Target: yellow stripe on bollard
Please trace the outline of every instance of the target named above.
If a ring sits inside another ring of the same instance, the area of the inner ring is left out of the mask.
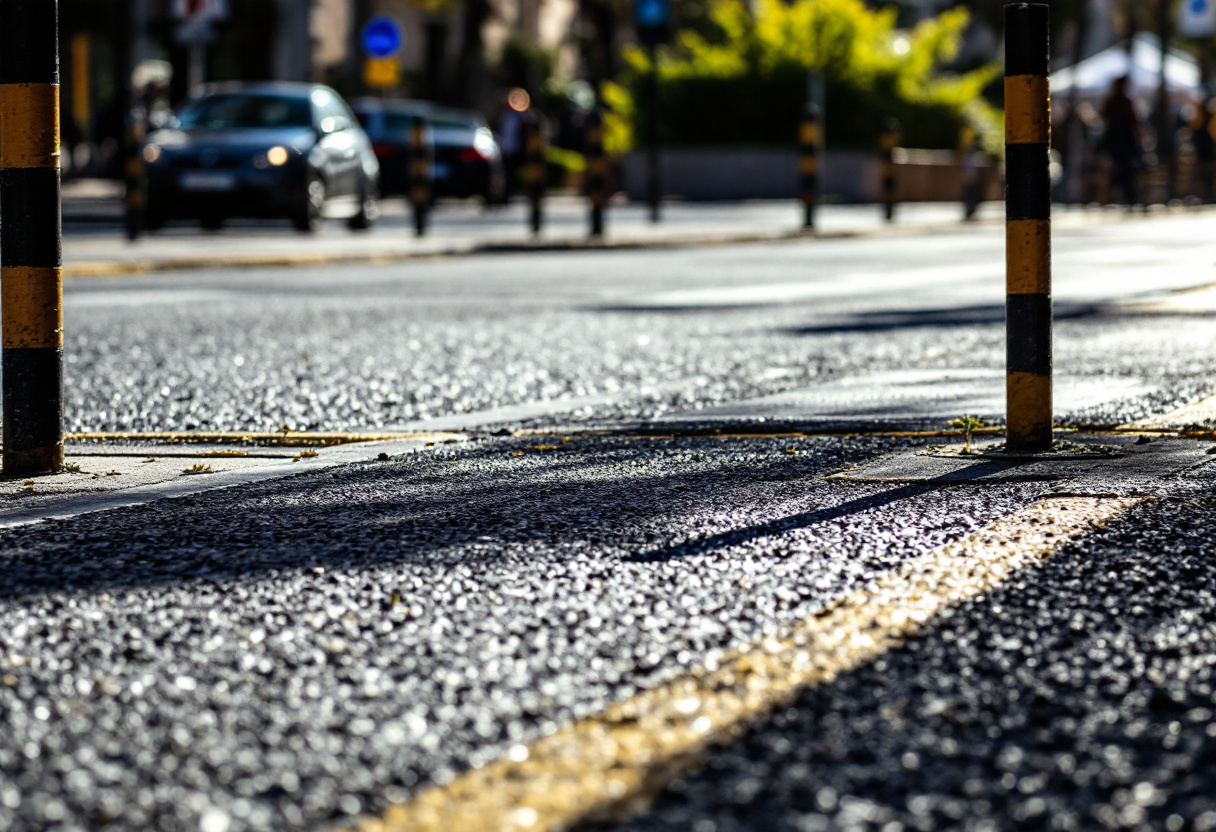
[[[18,267],[4,267],[0,272],[0,302],[3,318],[2,345],[4,349],[32,349],[45,348],[55,349],[63,347],[62,273],[60,268]]]
[[[1053,414],[1053,389],[1052,376],[1025,372],[1008,372],[1007,377],[1007,395],[1010,401],[1016,402],[1018,406],[1009,408],[1007,415],[1007,429],[1009,437],[1042,437],[1046,425],[1046,448],[1051,446],[1051,429]],[[1041,450],[1041,448],[1032,448],[1029,450]]]
[[[1050,220],[1009,220],[1007,224],[1007,295],[1026,295],[1051,294],[1051,256],[1052,236]]]
[[[60,168],[59,88],[57,84],[29,84],[0,84],[0,168],[15,169],[42,168]]]
[[[1051,130],[1049,111],[1044,109],[1044,102],[1050,103],[1049,78],[1041,76],[1021,75],[1006,77],[1005,82],[1006,140],[1007,144],[1042,144],[1050,142]]]

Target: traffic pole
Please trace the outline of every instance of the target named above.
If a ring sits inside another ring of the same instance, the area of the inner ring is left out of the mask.
[[[590,236],[597,238],[602,237],[604,233],[605,208],[607,199],[607,160],[604,152],[602,111],[597,107],[588,115],[586,138],[586,188],[590,209]]]
[[[543,202],[545,187],[545,171],[544,144],[540,121],[536,112],[530,112],[524,122],[525,128],[525,155],[527,190],[530,208],[530,228],[534,235],[540,234],[543,226]]]
[[[880,138],[880,167],[882,198],[884,217],[887,222],[893,222],[895,217],[897,177],[896,173],[895,150],[900,140],[900,124],[896,119],[890,118],[885,121]]]
[[[59,144],[59,74],[57,0],[0,0],[0,255],[0,290],[3,379],[3,473],[10,477],[61,470],[64,457],[62,359],[61,190]]]
[[[821,139],[819,108],[816,104],[810,103],[806,105],[799,133],[800,147],[799,171],[800,177],[800,197],[805,209],[803,225],[805,229],[814,229],[818,197],[818,149]]]
[[[432,197],[433,153],[432,148],[427,141],[428,123],[424,116],[416,116],[411,129],[411,144],[409,177],[410,185],[409,189],[415,233],[418,238],[424,236],[427,229],[429,210]]]
[[[1005,5],[1006,43],[1005,102],[1006,110],[1007,228],[1007,448],[1016,452],[1038,452],[1050,449],[1053,440],[1051,252],[1051,224],[1049,48],[1049,7],[1045,4],[1020,2]]]

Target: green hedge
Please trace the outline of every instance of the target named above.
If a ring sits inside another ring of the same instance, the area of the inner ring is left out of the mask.
[[[884,120],[893,117],[901,120],[904,146],[954,149],[964,126],[976,130],[989,150],[1000,151],[1001,115],[983,102],[982,90],[1000,74],[996,65],[956,76],[940,68],[955,55],[969,16],[964,9],[947,12],[907,33],[897,31],[892,10],[873,11],[858,0],[756,0],[754,17],[736,0],[714,0],[711,13],[721,32],[713,40],[694,33],[682,32],[675,45],[660,52],[660,134],[668,145],[790,145],[796,143],[797,127],[807,96],[808,74],[820,73],[826,81],[826,139],[831,147],[873,148]],[[642,51],[634,48],[625,54],[629,68],[623,80],[632,100],[634,137],[646,136],[648,112],[645,99],[650,62]]]

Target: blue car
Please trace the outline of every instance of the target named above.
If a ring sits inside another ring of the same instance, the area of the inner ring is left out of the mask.
[[[147,223],[154,230],[173,218],[195,218],[207,229],[219,229],[228,217],[287,218],[302,232],[316,231],[325,218],[344,218],[351,229],[367,229],[378,217],[379,165],[370,141],[342,98],[326,86],[294,83],[229,83],[209,86],[180,107],[172,124],[151,134],[143,149],[148,181]]]

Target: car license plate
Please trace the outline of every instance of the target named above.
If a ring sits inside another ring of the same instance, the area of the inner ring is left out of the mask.
[[[183,190],[212,192],[233,190],[236,186],[236,179],[234,174],[213,172],[199,172],[183,174],[180,181],[180,185]]]
[[[434,165],[434,179],[441,180],[449,178],[451,174],[451,169],[448,164],[438,163]]]

